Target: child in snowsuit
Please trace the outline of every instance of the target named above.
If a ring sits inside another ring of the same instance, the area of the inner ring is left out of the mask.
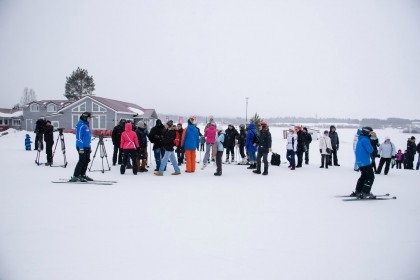
[[[25,143],[25,149],[28,151],[32,150],[31,149],[31,144],[32,142],[29,134],[26,134]]]

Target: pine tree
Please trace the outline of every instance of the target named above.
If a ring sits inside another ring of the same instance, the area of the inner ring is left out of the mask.
[[[95,85],[93,79],[93,77],[88,75],[88,71],[79,67],[74,71],[70,77],[66,77],[65,93],[64,95],[67,99],[72,100],[77,100],[82,98],[88,95],[93,95],[93,91],[95,90]]]
[[[250,122],[254,124],[257,128],[262,120],[263,121],[258,114],[259,113],[255,113],[255,114],[250,120]]]

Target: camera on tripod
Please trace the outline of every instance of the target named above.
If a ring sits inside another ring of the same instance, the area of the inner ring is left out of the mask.
[[[57,128],[53,131],[56,132],[58,131],[60,135],[62,135],[65,128]]]

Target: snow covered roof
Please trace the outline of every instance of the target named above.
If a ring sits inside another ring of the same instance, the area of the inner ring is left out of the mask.
[[[0,117],[5,118],[15,118],[22,117],[23,115],[23,111],[21,110],[10,109],[4,108],[0,108]]]
[[[149,118],[157,118],[157,115],[154,109],[145,109],[133,103],[126,102],[102,97],[94,96],[88,96],[91,98],[116,111],[116,112],[123,113],[127,113],[137,115],[134,117]]]

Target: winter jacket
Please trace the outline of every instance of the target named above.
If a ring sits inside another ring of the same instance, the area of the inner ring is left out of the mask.
[[[372,146],[370,142],[370,138],[369,137],[364,135],[360,135],[356,146],[356,162],[357,166],[362,167],[367,166],[371,164],[371,155],[374,151]]]
[[[396,151],[395,148],[394,144],[392,142],[388,142],[388,144],[386,141],[380,145],[378,150],[378,154],[383,158],[390,158],[394,157]]]
[[[132,124],[128,122],[128,123],[125,124],[125,131],[122,133],[120,143],[120,148],[124,150],[137,149],[139,146],[138,138],[136,133],[134,132],[132,128]]]
[[[375,158],[378,154],[379,141],[377,137],[375,136],[371,136],[370,138],[370,142],[373,148],[373,153],[372,153]]]
[[[257,152],[260,153],[268,153],[272,146],[272,139],[271,134],[268,128],[269,127],[262,129],[260,132],[257,143],[258,147]]]
[[[287,142],[286,149],[289,150],[294,150],[296,153],[297,147],[297,135],[290,132],[288,132],[287,138]]]
[[[81,149],[91,149],[91,132],[89,126],[89,122],[87,121],[79,120],[79,121],[76,126],[76,148]]]
[[[182,142],[182,146],[184,147],[184,150],[194,150],[198,149],[199,145],[199,132],[196,126],[190,122],[190,119],[188,122],[188,126],[184,129],[181,142]]]
[[[303,133],[304,139],[304,143],[307,148],[308,150],[309,148],[309,146],[312,141],[312,137],[310,133],[304,132]]]
[[[217,130],[215,126],[213,125],[211,125],[205,130],[204,135],[207,144],[214,144],[216,141]]]
[[[245,129],[240,129],[239,134],[237,137],[238,141],[238,144],[243,146],[245,145],[246,137],[246,133]]]
[[[116,146],[120,146],[121,135],[124,131],[124,126],[121,124],[119,124],[113,128],[112,135],[111,134],[113,145]]]
[[[166,152],[167,151],[174,151],[174,142],[176,135],[176,131],[171,128],[170,128],[166,130],[163,137],[163,146]]]
[[[333,148],[333,149],[337,150],[339,147],[339,139],[338,135],[336,131],[332,131],[333,126],[331,126],[330,129],[329,133],[328,137],[329,136],[331,140],[331,144]]]
[[[44,141],[47,143],[53,143],[54,141],[53,133],[54,131],[54,127],[50,124],[46,124],[44,128]]]
[[[224,149],[223,142],[224,142],[225,138],[225,132],[223,131],[221,131],[216,140],[217,146],[217,151],[222,151],[223,153]]]
[[[404,160],[404,154],[400,151],[396,153],[395,156],[396,161],[403,162]]]
[[[301,151],[304,152],[305,146],[305,139],[304,139],[305,137],[303,131],[301,131],[301,130],[297,132],[297,151]]]
[[[246,137],[245,146],[249,154],[250,153],[255,153],[257,148],[254,145],[254,140],[257,136],[257,132],[255,128],[255,124],[252,123],[248,125],[248,131],[246,135]]]
[[[419,154],[420,154],[420,142],[417,144],[417,148],[416,149]]]
[[[414,156],[416,153],[416,147],[417,149],[415,142],[410,139],[407,142],[407,152],[409,155],[414,157]]]
[[[321,154],[328,155],[327,148],[332,149],[332,146],[330,137],[326,135],[325,135],[321,137],[319,141],[319,147]]]
[[[181,129],[176,130],[176,133],[179,135],[177,136],[179,140],[177,145],[175,145],[179,148],[182,147],[182,143],[181,141],[184,129],[183,128],[179,128]]]
[[[236,138],[239,134],[235,128],[227,128],[225,131],[225,147],[230,147],[230,148],[235,146],[235,140]]]
[[[147,137],[148,135],[147,128],[142,128],[138,127],[136,130],[137,137],[139,142],[139,146],[143,148],[147,148],[147,143],[148,139]]]
[[[153,146],[153,150],[159,149],[163,147],[163,142],[162,144],[163,136],[163,135],[166,129],[165,128],[161,121],[158,119],[156,122],[156,124],[150,131],[149,135],[148,135],[150,142],[154,144]]]

